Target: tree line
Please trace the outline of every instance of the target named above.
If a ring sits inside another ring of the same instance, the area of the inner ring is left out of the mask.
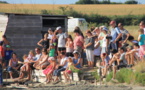
[[[98,0],[80,0],[75,3],[76,4],[138,4],[138,1],[134,0],[128,0],[125,2],[124,3],[120,2],[112,2],[109,0],[100,0],[102,1]]]

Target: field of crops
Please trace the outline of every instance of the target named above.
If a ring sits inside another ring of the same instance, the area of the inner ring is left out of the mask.
[[[59,9],[60,6],[66,7],[67,6],[71,7],[75,10],[82,13],[89,14],[93,14],[91,13],[97,14],[95,13],[102,15],[110,15],[108,16],[115,15],[140,15],[145,14],[145,5],[61,5],[39,4],[0,4],[0,12],[15,13],[26,13],[35,14],[39,14],[41,10],[50,10],[57,14],[58,14],[60,10]]]

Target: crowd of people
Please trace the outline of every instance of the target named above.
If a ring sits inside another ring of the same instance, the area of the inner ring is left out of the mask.
[[[7,39],[5,35],[2,36],[2,40],[0,43],[0,84],[2,87],[2,71],[5,67],[9,74],[11,79],[13,79],[13,72],[15,71],[19,71],[19,77],[16,79],[23,79],[25,76],[24,72],[27,72],[27,76],[26,79],[31,80],[32,70],[36,69],[39,70],[43,70],[43,72],[46,76],[46,82],[48,83],[52,81],[56,84],[59,80],[60,81],[59,77],[62,71],[65,77],[66,81],[70,81],[70,79],[69,75],[75,71],[80,72],[84,65],[88,67],[88,69],[90,69],[94,67],[101,67],[102,69],[102,73],[101,78],[104,78],[106,76],[108,69],[112,67],[113,73],[113,79],[115,79],[116,71],[121,68],[130,68],[140,61],[143,61],[145,53],[145,22],[141,21],[139,25],[139,27],[138,34],[139,32],[138,40],[135,40],[133,36],[124,28],[122,23],[118,23],[118,25],[117,26],[116,21],[112,21],[108,24],[110,24],[110,28],[109,29],[105,26],[96,27],[92,27],[88,30],[85,31],[85,33],[81,31],[79,27],[74,28],[74,38],[66,32],[63,32],[63,30],[60,26],[55,29],[57,30],[53,30],[50,28],[48,29],[48,33],[44,33],[44,37],[36,44],[40,47],[36,47],[34,51],[32,50],[29,51],[28,56],[26,53],[23,57],[23,62],[22,62],[17,58],[17,54],[13,51],[10,45],[10,43]]]

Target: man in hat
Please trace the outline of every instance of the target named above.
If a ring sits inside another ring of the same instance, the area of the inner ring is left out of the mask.
[[[111,32],[110,30],[112,38],[111,41],[110,46],[111,44],[111,49],[116,49],[117,51],[118,47],[119,40],[122,36],[122,35],[118,27],[116,27],[116,22],[115,21],[111,21],[110,24],[111,28]]]
[[[66,49],[65,44],[66,44],[67,34],[62,31],[62,27],[59,26],[59,27],[56,28],[55,32],[54,32],[54,37],[57,37],[58,38],[58,46],[57,46],[58,47],[58,56],[61,52],[65,52]],[[58,34],[57,33],[58,33]],[[57,34],[57,35],[56,35]]]

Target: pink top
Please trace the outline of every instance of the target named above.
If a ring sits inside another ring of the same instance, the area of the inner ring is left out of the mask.
[[[78,36],[76,36],[74,40],[74,49],[77,49],[77,46],[83,47],[83,43],[81,42],[83,39],[84,38],[80,35]]]

